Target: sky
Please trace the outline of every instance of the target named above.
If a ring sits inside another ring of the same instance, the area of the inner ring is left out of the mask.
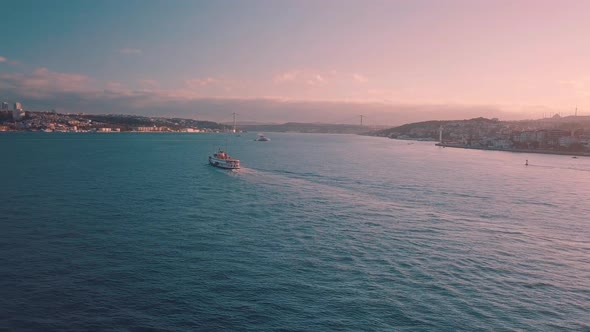
[[[368,0],[267,1],[245,0],[192,1],[184,0],[52,0],[0,0],[2,15],[0,34],[0,100],[21,101],[27,110],[55,109],[66,112],[111,113],[169,116],[225,121],[236,111],[243,122],[282,122],[286,121],[352,123],[359,121],[359,114],[366,115],[365,123],[390,124],[433,119],[457,119],[481,116],[507,119],[536,118],[556,113],[571,114],[578,107],[578,114],[590,114],[590,1],[498,0],[492,1],[428,0],[388,1]]]

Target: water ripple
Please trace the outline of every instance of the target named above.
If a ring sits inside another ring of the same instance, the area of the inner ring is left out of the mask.
[[[540,167],[522,168],[522,155],[436,148],[429,144],[400,145],[388,140],[350,136],[277,134],[271,145],[254,145],[248,136],[232,145],[245,167],[234,173],[208,167],[204,162],[216,137],[209,135],[120,135],[115,139],[103,135],[57,136],[52,140],[38,139],[34,133],[12,136],[0,142],[0,148],[13,157],[3,163],[0,177],[3,213],[0,218],[0,330],[91,330],[182,331],[205,330],[299,331],[554,330],[590,330],[590,239],[588,219],[590,206],[586,200],[590,190],[580,172],[590,169],[590,159],[577,159],[575,166],[567,157],[536,155],[528,158]],[[365,163],[377,154],[387,167]]]

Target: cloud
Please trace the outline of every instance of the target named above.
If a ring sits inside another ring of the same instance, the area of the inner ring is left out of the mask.
[[[185,95],[188,91],[192,96],[197,95],[201,97],[207,96],[211,97],[214,96],[218,97],[223,96],[228,96],[237,87],[242,86],[242,90],[244,89],[243,82],[224,78],[225,77],[206,77],[204,78],[199,78],[189,79],[184,81],[184,88],[180,90],[185,91]]]
[[[206,77],[208,78],[201,78],[185,80],[185,85],[190,88],[197,88],[213,84],[218,83],[222,80],[210,77]]]
[[[583,90],[590,86],[590,77],[582,77],[582,78],[567,80],[561,80],[557,82],[560,85],[565,86],[571,88],[575,90]]]
[[[0,56],[0,63],[6,63],[12,66],[17,66],[21,64],[21,62],[17,60],[11,59],[9,59],[3,56]]]
[[[480,116],[505,118],[507,114],[494,107],[484,106],[424,105],[407,105],[380,103],[305,101],[263,98],[202,98],[179,90],[169,91],[135,91],[131,90],[113,91],[62,92],[43,97],[37,96],[13,96],[13,100],[21,100],[27,109],[41,109],[58,108],[67,112],[135,114],[149,116],[196,118],[215,121],[226,121],[233,111],[239,110],[240,118],[244,121],[271,122],[313,122],[336,123],[357,123],[359,114],[365,114],[365,124],[384,124],[397,125],[415,121],[471,118]]]
[[[368,80],[365,76],[356,73],[352,75],[353,79],[357,82],[363,84],[368,82]]]
[[[295,80],[300,76],[301,72],[300,70],[291,70],[279,74],[274,77],[274,82],[279,83],[294,81]]]
[[[63,73],[51,71],[46,68],[40,68],[29,74],[23,74],[17,73],[0,75],[0,87],[8,90],[17,91],[24,96],[41,97],[50,95],[54,93],[71,92],[80,92],[89,90],[92,81],[88,76],[77,74]]]
[[[144,80],[139,80],[138,82],[141,88],[146,89],[155,89],[160,87],[160,83],[155,80],[151,79],[142,79]]]
[[[121,91],[126,89],[126,87],[123,83],[115,81],[110,81],[106,83],[106,89],[110,91]]]
[[[312,85],[321,85],[327,83],[327,78],[334,75],[330,72],[321,72],[321,71],[297,69],[298,70],[292,70],[286,71],[275,76],[273,80],[276,83],[281,84],[288,83],[292,83]]]
[[[558,84],[566,88],[577,96],[586,98],[590,96],[590,77],[582,77],[582,78],[567,80],[561,80],[557,81]]]
[[[105,84],[100,84],[90,77],[81,74],[63,73],[52,71],[46,68],[40,68],[30,73],[0,74],[0,90],[5,100],[19,100],[29,110],[43,110],[55,108],[68,112],[137,114],[149,116],[172,116],[222,121],[227,120],[231,113],[238,109],[244,121],[275,122],[285,122],[289,121],[302,122],[356,123],[359,113],[367,116],[367,123],[396,125],[415,121],[471,118],[480,116],[504,118],[518,118],[519,114],[502,112],[499,107],[482,105],[421,104],[403,104],[391,102],[349,101],[310,101],[279,98],[219,98],[205,97],[189,87],[212,85],[211,89],[223,88],[224,84],[216,85],[221,79],[208,78],[189,80],[185,87],[178,89],[162,89],[152,80],[143,80],[145,84],[152,85],[152,89],[137,90],[131,89],[120,83],[112,81]],[[322,73],[305,77],[321,83],[326,80]],[[378,94],[386,92],[376,90],[371,92]]]
[[[352,77],[352,81],[361,84],[368,83],[369,79],[364,75],[357,73],[346,73],[333,70],[324,70],[302,69],[295,69],[291,70],[288,70],[274,76],[273,81],[278,84],[291,83],[305,84],[315,86],[329,83],[340,84],[350,84]]]
[[[310,85],[320,85],[324,83],[325,83],[325,79],[319,74],[316,74],[311,76],[311,78],[307,80],[307,84]]]
[[[121,54],[130,55],[139,55],[143,54],[142,50],[134,48],[124,48],[117,51]]]

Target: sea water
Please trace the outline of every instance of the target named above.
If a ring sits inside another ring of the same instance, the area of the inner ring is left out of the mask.
[[[415,142],[349,135],[269,134],[271,142],[254,142],[255,134],[171,134],[1,133],[0,144],[0,330],[25,330],[214,331],[323,331],[590,330],[590,158],[439,148],[431,142]],[[207,166],[207,157],[220,147],[241,160],[242,170],[226,171]]]

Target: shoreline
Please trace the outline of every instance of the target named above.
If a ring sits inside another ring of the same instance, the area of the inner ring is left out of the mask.
[[[436,143],[435,146],[444,147],[457,148],[478,150],[491,151],[498,151],[518,153],[527,153],[548,154],[561,155],[590,157],[590,152],[575,152],[567,151],[545,150],[513,149],[489,148],[479,147],[475,147],[458,144],[454,144]]]

